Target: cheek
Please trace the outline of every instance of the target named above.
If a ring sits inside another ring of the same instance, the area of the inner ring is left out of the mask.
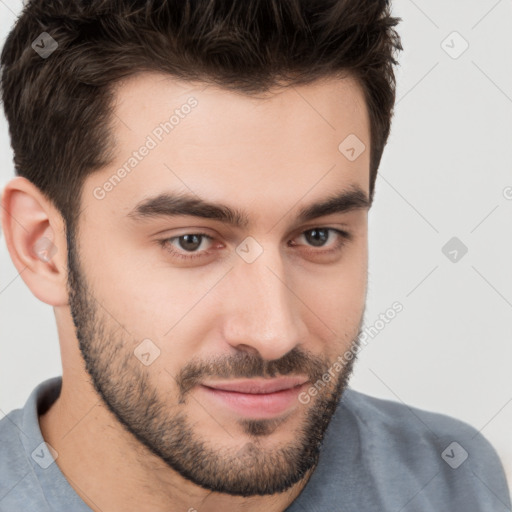
[[[180,292],[172,288],[172,284],[152,279],[154,272],[131,251],[125,248],[112,236],[106,243],[98,233],[98,237],[90,237],[89,241],[84,237],[79,260],[97,307],[102,311],[111,330],[115,328],[119,336],[130,337],[130,342],[134,343],[145,338],[159,339],[164,331],[170,329],[172,318],[171,313],[175,307],[173,295]]]
[[[341,306],[348,310],[358,310],[365,301],[368,272],[368,259],[367,240],[363,237],[358,237],[335,264],[317,268],[313,271],[308,273],[308,283],[309,288],[317,301],[321,304],[324,310],[337,309]],[[298,277],[299,281],[305,281],[305,275]]]
[[[115,329],[121,323],[130,334],[122,330],[117,331],[123,336],[129,337],[133,349],[146,338],[152,340],[162,353],[150,371],[156,371],[161,364],[173,374],[187,362],[198,350],[211,333],[219,305],[211,292],[224,271],[220,270],[211,270],[202,277],[198,277],[190,271],[163,266],[162,262],[152,265],[124,253],[111,263],[107,272],[103,268],[104,280],[98,280],[94,294],[109,313],[108,321]]]
[[[361,240],[360,244],[353,247],[338,264],[318,271],[313,276],[306,279],[301,275],[297,277],[297,281],[300,285],[298,295],[305,298],[305,302],[312,312],[316,319],[310,320],[319,326],[325,324],[327,328],[327,338],[333,342],[337,339],[343,338],[345,345],[349,345],[357,334],[365,306],[367,286],[368,271],[367,244],[365,240]],[[317,319],[321,319],[320,325]]]

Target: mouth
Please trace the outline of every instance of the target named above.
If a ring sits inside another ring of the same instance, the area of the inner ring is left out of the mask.
[[[272,418],[286,412],[294,406],[298,405],[298,395],[307,385],[308,381],[307,377],[283,377],[268,379],[251,379],[203,382],[199,387],[201,391],[209,400],[242,416],[254,419],[261,419]]]

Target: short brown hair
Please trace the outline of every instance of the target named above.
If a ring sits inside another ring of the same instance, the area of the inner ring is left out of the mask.
[[[349,75],[356,78],[363,90],[370,118],[371,145],[370,162],[370,192],[371,198],[383,150],[389,135],[395,99],[394,53],[402,49],[400,39],[394,28],[401,19],[392,17],[387,0],[31,0],[26,5],[5,43],[1,56],[1,93],[10,133],[16,174],[28,178],[60,210],[69,231],[78,219],[81,189],[85,178],[112,161],[113,139],[109,127],[112,116],[113,84],[140,71],[159,71],[187,80],[203,81],[248,94],[261,93],[280,83],[291,85],[305,84],[324,77]],[[48,58],[42,58],[30,44],[46,31],[59,45]]]

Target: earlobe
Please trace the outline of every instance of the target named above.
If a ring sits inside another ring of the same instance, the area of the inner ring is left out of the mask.
[[[52,306],[67,306],[68,300],[66,287],[67,265],[67,250],[63,227],[64,223],[61,215],[51,202],[42,194],[38,188],[25,178],[17,177],[7,184],[2,194],[2,228],[9,253],[16,268],[23,280],[38,299]]]

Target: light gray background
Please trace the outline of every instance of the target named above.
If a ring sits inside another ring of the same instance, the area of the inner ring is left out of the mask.
[[[351,384],[356,390],[455,416],[475,426],[494,444],[512,481],[512,17],[512,0],[395,0],[394,13],[403,19],[399,29],[404,47],[397,72],[398,96],[392,134],[383,158],[376,186],[376,200],[370,214],[370,263],[366,326],[371,326],[397,300],[405,309],[373,337],[362,351]],[[18,275],[1,238],[0,247],[0,416],[23,404],[31,390],[44,379],[61,373],[59,346],[52,308],[36,300]],[[4,114],[0,118],[0,186],[13,176],[12,156]],[[0,39],[2,43],[22,6],[18,0],[0,0]],[[442,253],[443,246],[455,236],[469,248],[467,253],[455,263]],[[470,47],[459,56],[465,41]]]

